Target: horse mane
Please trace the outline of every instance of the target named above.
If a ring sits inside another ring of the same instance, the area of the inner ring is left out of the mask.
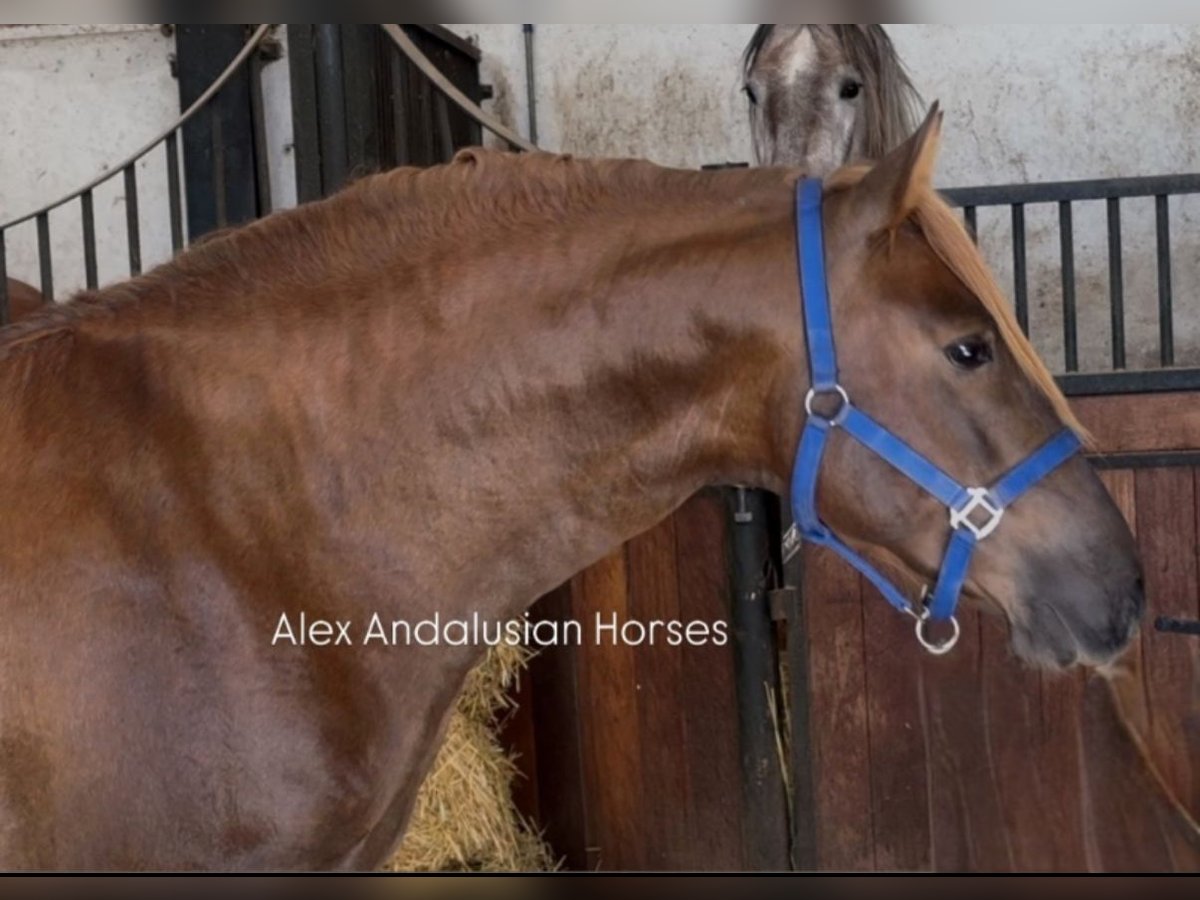
[[[803,25],[832,36],[837,42],[848,64],[858,71],[863,79],[865,101],[868,107],[863,118],[865,133],[865,153],[868,158],[877,159],[899,144],[916,129],[922,104],[921,97],[886,31],[878,24]],[[757,27],[742,54],[743,77],[749,76],[777,25],[764,24]]]
[[[544,225],[564,224],[607,209],[659,208],[667,198],[684,204],[701,199],[737,202],[757,186],[781,185],[787,174],[781,170],[744,168],[713,172],[673,169],[634,159],[590,159],[538,152],[517,154],[480,148],[461,150],[450,164],[427,168],[402,167],[362,177],[331,196],[199,239],[176,257],[135,278],[76,294],[66,302],[54,303],[0,330],[0,363],[19,351],[24,355],[54,335],[65,335],[84,323],[161,312],[172,322],[199,316],[224,317],[240,312],[252,314],[265,297],[296,296],[333,277],[357,278],[384,265],[419,264],[433,253],[490,243],[497,234]]]
[[[1060,420],[1088,443],[1091,439],[1085,427],[1079,422],[1050,372],[1019,325],[1009,302],[959,218],[935,190],[922,191],[909,218],[918,228],[936,255],[980,302],[995,324],[1001,341],[1009,350],[1021,371],[1047,398]],[[827,191],[846,190],[860,181],[870,169],[865,166],[848,166],[833,174],[827,182]]]

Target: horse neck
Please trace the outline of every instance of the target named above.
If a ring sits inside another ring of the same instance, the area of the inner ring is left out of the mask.
[[[471,485],[472,523],[456,522],[452,536],[463,559],[504,560],[498,571],[471,574],[473,580],[511,598],[510,612],[655,523],[706,483],[743,483],[783,487],[798,425],[779,410],[801,405],[780,394],[799,389],[788,366],[796,362],[799,336],[789,190],[782,185],[769,209],[696,202],[689,207],[647,200],[637,216],[603,215],[556,236],[559,259],[536,246],[513,258],[483,265],[469,283],[493,282],[460,320],[478,319],[469,339],[459,345],[461,364],[431,374],[429,409],[421,444],[437,448],[440,462],[427,473],[429,480]]]
[[[129,392],[151,388],[174,412],[138,426],[162,431],[156,444],[175,456],[188,494],[204,500],[207,518],[233,548],[253,547],[280,563],[280,575],[302,593],[334,584],[355,596],[394,595],[402,583],[409,603],[475,603],[482,594],[519,606],[662,518],[703,484],[744,483],[783,488],[798,426],[800,386],[794,381],[799,335],[789,189],[781,183],[757,202],[641,197],[628,215],[615,206],[563,222],[522,223],[519,235],[480,240],[477,256],[449,247],[393,267],[338,267],[311,287],[244,301],[242,321],[231,324],[213,316],[182,330],[156,323],[123,337],[118,322],[100,321],[110,351],[97,364],[110,397],[122,391],[115,347],[136,351]]]

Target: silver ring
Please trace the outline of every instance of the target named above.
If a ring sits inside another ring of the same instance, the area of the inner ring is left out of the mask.
[[[924,649],[932,655],[939,656],[947,653],[954,648],[959,639],[961,632],[959,624],[956,618],[952,615],[948,620],[952,628],[952,634],[942,642],[936,642],[926,637],[924,627],[930,620],[927,610],[924,615],[916,616],[915,633],[918,641]]]
[[[826,393],[833,390],[838,394],[842,402],[836,414],[832,417],[826,417],[815,414],[812,408],[812,403],[818,392],[814,388],[810,388],[806,395],[804,403],[806,414],[810,417],[815,417],[823,419],[831,424],[836,425],[845,419],[850,407],[850,400],[846,391],[840,384],[835,384],[831,387],[823,390],[818,393]]]

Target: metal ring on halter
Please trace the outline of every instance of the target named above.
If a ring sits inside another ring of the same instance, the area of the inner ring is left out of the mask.
[[[804,403],[806,413],[809,417],[824,421],[833,426],[840,425],[845,419],[849,412],[851,404],[846,390],[839,384],[835,384],[822,388],[818,390],[815,386],[807,392]],[[839,408],[832,417],[825,416],[819,413],[814,412],[812,404],[816,396],[829,393],[837,393],[841,401]]]
[[[960,637],[961,631],[957,618],[952,616],[947,620],[952,628],[952,634],[942,642],[937,642],[927,637],[924,630],[926,624],[931,621],[928,610],[919,615],[914,614],[915,621],[915,633],[918,641],[924,649],[932,655],[939,656],[947,653],[954,648]]]

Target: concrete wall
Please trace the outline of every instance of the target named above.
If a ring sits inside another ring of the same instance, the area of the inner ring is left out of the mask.
[[[78,188],[156,136],[180,115],[178,86],[169,69],[175,41],[156,24],[101,26],[44,25],[4,27],[0,34],[0,221],[8,221]],[[285,62],[266,66],[263,86],[275,205],[295,204],[295,185],[291,151],[290,93]],[[138,163],[138,198],[143,267],[147,268],[171,256],[165,152],[159,148]],[[119,176],[96,189],[94,201],[100,282],[106,283],[129,275],[123,178]],[[50,214],[55,295],[60,299],[85,286],[79,203],[74,202]],[[39,276],[35,225],[31,222],[6,233],[9,276],[38,285]]]
[[[1200,26],[995,26],[892,25],[887,27],[927,100],[940,99],[947,113],[940,182],[943,186],[1184,172],[1200,169]],[[749,136],[739,77],[739,56],[753,29],[749,25],[605,26],[545,25],[536,30],[537,108],[541,143],[545,148],[594,155],[641,156],[679,167],[750,158]],[[1108,358],[1108,280],[1104,204],[1080,204],[1074,209],[1083,366],[1101,369]],[[1124,204],[1127,329],[1132,362],[1149,363],[1157,356],[1157,286],[1153,239],[1153,201]],[[1052,363],[1061,365],[1061,300],[1057,209],[1032,206],[1028,211],[1031,320],[1036,343]],[[1172,201],[1175,261],[1177,359],[1200,365],[1200,202],[1186,198]],[[523,38],[518,25],[453,25],[478,41],[484,53],[484,75],[500,87],[495,110],[524,133],[526,124]],[[980,213],[981,241],[1000,278],[1011,278],[1008,210]]]
[[[940,184],[952,185],[1180,172],[1200,169],[1200,26],[976,26],[892,25],[889,29],[927,99],[940,98],[947,112]],[[536,31],[537,104],[542,146],[583,154],[644,156],[663,163],[688,167],[751,158],[739,72],[740,54],[753,25],[542,25]],[[167,64],[174,42],[154,25],[20,26],[0,30],[0,220],[11,218],[75,187],[161,130],[178,114],[178,89]],[[1157,355],[1157,292],[1152,201],[1124,204],[1127,327],[1133,363],[1151,363]],[[1104,204],[1079,204],[1075,211],[1083,364],[1101,369],[1108,358],[1108,300]],[[1032,206],[1028,212],[1032,321],[1036,343],[1054,365],[1061,364],[1061,301],[1057,210]],[[1172,200],[1177,360],[1200,365],[1200,200]],[[451,25],[482,46],[484,79],[496,86],[495,113],[526,132],[524,48],[520,25]],[[265,75],[273,189],[278,206],[295,202],[286,60],[268,65]],[[169,255],[163,159],[157,152],[139,166],[143,260],[147,266]],[[123,191],[119,181],[96,192],[101,281],[126,275]],[[56,285],[60,296],[83,285],[77,205],[52,216]],[[981,242],[1002,279],[1011,278],[1007,210],[981,212]],[[8,235],[10,273],[37,282],[35,234],[30,224]]]

